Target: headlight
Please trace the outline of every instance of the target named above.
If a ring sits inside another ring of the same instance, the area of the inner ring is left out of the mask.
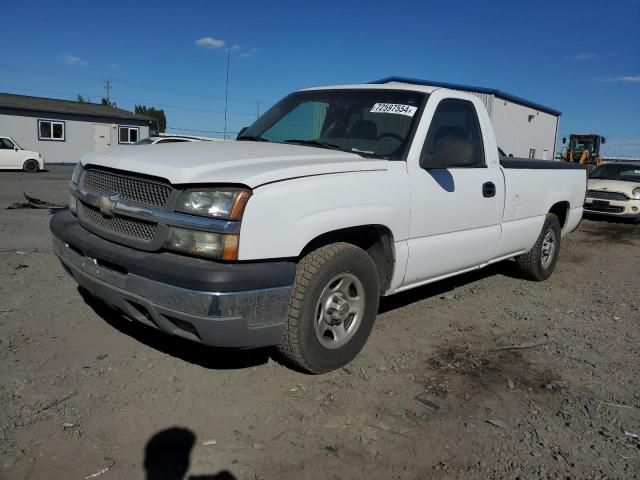
[[[185,213],[229,220],[241,220],[245,206],[251,194],[250,190],[228,188],[230,189],[196,190],[186,190],[180,196],[177,203],[176,210],[180,212]]]
[[[225,260],[237,260],[238,248],[238,235],[233,235],[205,232],[171,227],[165,247],[172,250],[189,254]]]
[[[79,184],[80,176],[83,170],[83,166],[82,166],[81,162],[78,162],[75,167],[72,174],[71,182],[75,184]]]
[[[632,190],[632,197],[635,199],[640,199],[640,187]]]

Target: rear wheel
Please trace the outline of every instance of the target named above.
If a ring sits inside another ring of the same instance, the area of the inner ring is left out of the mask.
[[[559,221],[556,215],[552,214],[547,214],[545,222],[541,232],[536,242],[531,250],[526,254],[516,257],[519,272],[523,278],[535,281],[545,281],[553,272],[559,256],[561,237],[561,229]]]
[[[346,243],[333,243],[310,252],[299,261],[296,272],[296,278],[290,301],[287,326],[278,348],[285,359],[296,367],[312,373],[324,373],[341,367],[352,361],[362,349],[373,327],[379,303],[379,279],[376,267],[369,255],[361,249]]]
[[[23,165],[23,169],[25,172],[34,173],[38,171],[39,169],[39,164],[36,160],[32,159],[28,159],[30,160],[25,161]]]

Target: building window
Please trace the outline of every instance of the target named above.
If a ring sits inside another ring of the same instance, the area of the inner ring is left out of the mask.
[[[38,119],[38,140],[57,141],[65,141],[65,121],[46,120],[42,120]]]
[[[119,126],[119,144],[131,144],[137,142],[139,137],[138,132],[139,134],[139,127]]]

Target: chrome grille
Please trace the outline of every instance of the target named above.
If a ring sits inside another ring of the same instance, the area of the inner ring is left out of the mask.
[[[587,198],[592,198],[609,200],[620,201],[624,201],[628,200],[628,196],[623,193],[617,192],[613,192],[597,190],[587,190]]]
[[[109,217],[104,215],[97,209],[79,201],[79,207],[80,218],[91,224],[110,232],[140,240],[150,241],[154,238],[158,224],[138,219],[118,216]]]
[[[151,206],[156,206],[163,207],[171,193],[171,187],[141,178],[131,177],[104,171],[91,169],[84,172],[81,182],[81,186],[84,190],[101,193],[112,194],[118,194],[122,200],[127,200]]]

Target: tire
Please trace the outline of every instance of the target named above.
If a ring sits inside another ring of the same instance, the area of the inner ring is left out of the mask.
[[[23,169],[25,172],[34,173],[39,171],[39,164],[36,160],[32,159],[29,159],[25,161],[23,165]]]
[[[552,214],[547,214],[544,225],[536,242],[531,250],[527,253],[517,257],[516,258],[519,273],[523,278],[534,281],[545,281],[553,272],[559,256],[561,241],[561,229],[559,221],[556,215]]]
[[[380,289],[378,272],[371,258],[362,249],[347,243],[333,243],[314,250],[303,257],[297,264],[296,277],[290,299],[288,317],[284,334],[277,348],[286,361],[294,367],[315,374],[328,372],[344,366],[354,359],[364,346],[372,330],[378,310]]]

